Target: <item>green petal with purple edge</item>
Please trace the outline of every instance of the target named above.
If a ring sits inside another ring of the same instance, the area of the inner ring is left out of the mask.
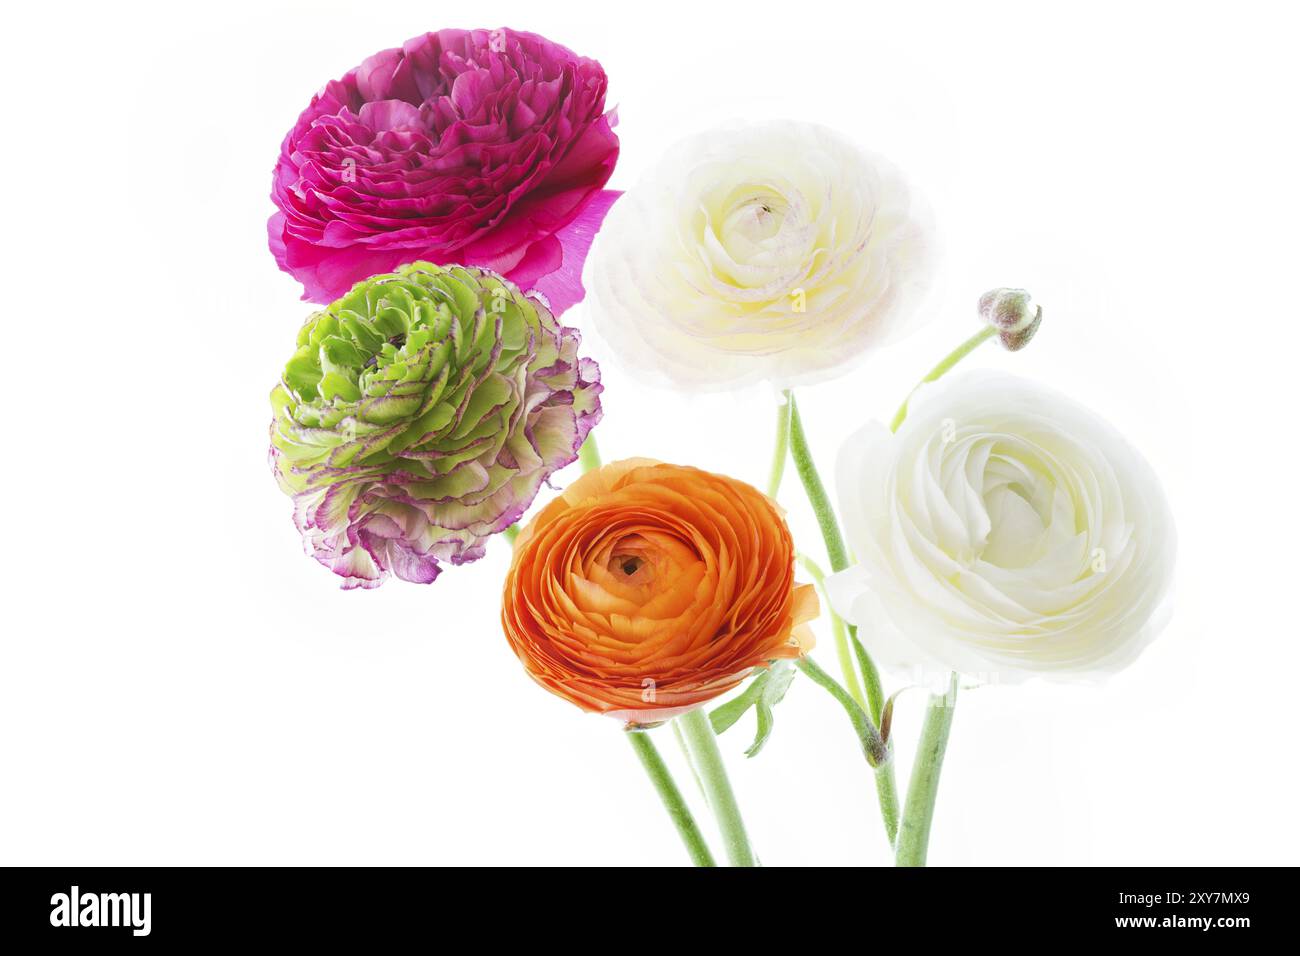
[[[344,580],[344,588],[373,588],[390,576],[425,584],[437,577],[440,562],[465,563],[481,557],[486,539],[517,521],[551,473],[576,459],[580,446],[601,415],[599,368],[593,360],[578,357],[579,333],[559,325],[543,302],[489,270],[418,262],[358,283],[350,292],[306,321],[272,398],[271,465],[281,488],[295,500],[295,519],[310,554]]]

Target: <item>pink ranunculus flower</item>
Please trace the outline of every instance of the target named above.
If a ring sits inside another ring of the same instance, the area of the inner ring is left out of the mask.
[[[603,189],[620,152],[612,112],[604,112],[607,78],[600,65],[540,36],[506,29],[431,32],[373,56],[316,95],[284,140],[274,175],[272,198],[278,210],[268,222],[270,247],[279,265],[302,283],[306,300],[327,303],[345,294],[355,282],[417,260],[485,267],[504,275],[522,288],[544,294],[556,315],[584,297],[580,270],[592,240],[617,193]]]

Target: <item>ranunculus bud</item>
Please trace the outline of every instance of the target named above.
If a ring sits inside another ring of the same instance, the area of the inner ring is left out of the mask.
[[[815,589],[794,581],[795,552],[791,535],[777,504],[754,488],[732,478],[682,466],[634,458],[609,464],[583,476],[537,514],[518,538],[503,595],[502,623],[507,638],[531,678],[548,690],[585,710],[641,724],[670,719],[732,689],[753,671],[775,660],[801,657],[814,643],[808,623],[819,613]]]
[[[1042,312],[1041,307],[1033,305],[1030,295],[1023,289],[999,288],[987,292],[981,296],[978,307],[981,318],[988,324],[997,329],[1000,342],[1009,351],[1018,351],[1027,345],[1041,324]]]
[[[344,580],[344,588],[379,586],[391,573],[404,580],[428,584],[439,574],[439,561],[461,564],[482,557],[486,538],[518,521],[549,474],[576,459],[580,445],[601,415],[599,370],[594,361],[578,357],[579,333],[561,326],[537,298],[487,270],[415,263],[358,284],[348,294],[309,318],[298,334],[298,347],[272,394],[271,464],[282,489],[295,500],[295,520],[310,554]]]

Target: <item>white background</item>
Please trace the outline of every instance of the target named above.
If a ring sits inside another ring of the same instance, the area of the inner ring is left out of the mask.
[[[282,136],[315,90],[374,52],[432,28],[505,25],[540,32],[604,63],[624,149],[612,186],[627,187],[670,139],[724,119],[784,116],[828,123],[895,159],[930,196],[946,243],[945,294],[922,333],[799,399],[825,471],[841,439],[867,418],[888,416],[916,377],[975,328],[974,299],[992,285],[1024,285],[1046,309],[1040,337],[1014,357],[987,346],[967,361],[1048,380],[1113,419],[1163,474],[1181,532],[1177,606],[1171,626],[1135,666],[1102,688],[1000,687],[966,693],[958,707],[931,844],[933,864],[1211,864],[1296,863],[1296,468],[1297,230],[1296,25],[1280,6],[873,3],[429,3],[177,4],[139,10],[47,4],[11,10],[5,32],[4,211],[4,628],[0,682],[0,864],[289,863],[678,864],[686,858],[617,725],[553,699],[526,679],[496,626],[507,546],[425,588],[393,581],[376,591],[345,593],[302,550],[265,461],[268,394],[308,307],[265,249],[271,171]],[[742,757],[751,718],[722,740],[757,850],[767,865],[887,863],[868,772],[837,705],[801,677],[777,712],[776,735],[756,760]],[[589,335],[608,385],[600,442],[607,459],[643,454],[763,481],[770,452],[770,394],[692,400],[637,387]],[[789,474],[782,495],[803,548],[822,554],[811,518]],[[895,725],[905,781],[923,695],[904,695]],[[825,630],[821,663],[835,667]],[[659,744],[681,769],[670,735]]]

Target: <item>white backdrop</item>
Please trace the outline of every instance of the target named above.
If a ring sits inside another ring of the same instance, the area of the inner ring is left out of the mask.
[[[376,591],[345,593],[302,549],[265,462],[268,394],[308,307],[265,249],[271,171],[282,136],[315,90],[374,52],[432,28],[505,25],[539,32],[603,62],[619,112],[623,154],[611,186],[625,188],[672,138],[728,118],[783,116],[828,123],[895,159],[929,195],[946,243],[945,292],[927,329],[840,380],[799,394],[814,446],[828,473],[837,443],[865,418],[888,416],[918,375],[975,328],[974,299],[992,285],[1026,286],[1046,310],[1039,338],[1018,356],[985,346],[968,361],[1048,380],[1114,420],[1163,475],[1181,531],[1177,605],[1171,626],[1135,666],[1103,688],[1003,687],[967,692],[959,703],[931,843],[932,864],[1296,863],[1293,685],[1300,657],[1295,620],[1297,249],[1296,25],[1280,6],[1086,5],[765,3],[545,4],[316,3],[106,9],[53,3],[15,13],[3,41],[6,79],[4,261],[9,434],[4,443],[4,629],[0,683],[0,864],[289,863],[678,864],[686,857],[617,725],[552,698],[525,678],[495,623],[507,546],[425,588],[393,581]],[[767,865],[887,862],[869,776],[841,711],[802,677],[777,712],[776,734],[758,759],[743,758],[751,717],[722,740],[757,850]],[[771,446],[771,394],[689,400],[636,386],[590,336],[608,385],[599,437],[606,460],[636,454],[698,465],[762,483]],[[802,547],[821,556],[820,539],[791,473],[781,494]],[[904,781],[923,700],[905,694],[895,724]],[[662,749],[681,768],[671,735],[658,734]],[[817,657],[834,669],[828,633]]]

